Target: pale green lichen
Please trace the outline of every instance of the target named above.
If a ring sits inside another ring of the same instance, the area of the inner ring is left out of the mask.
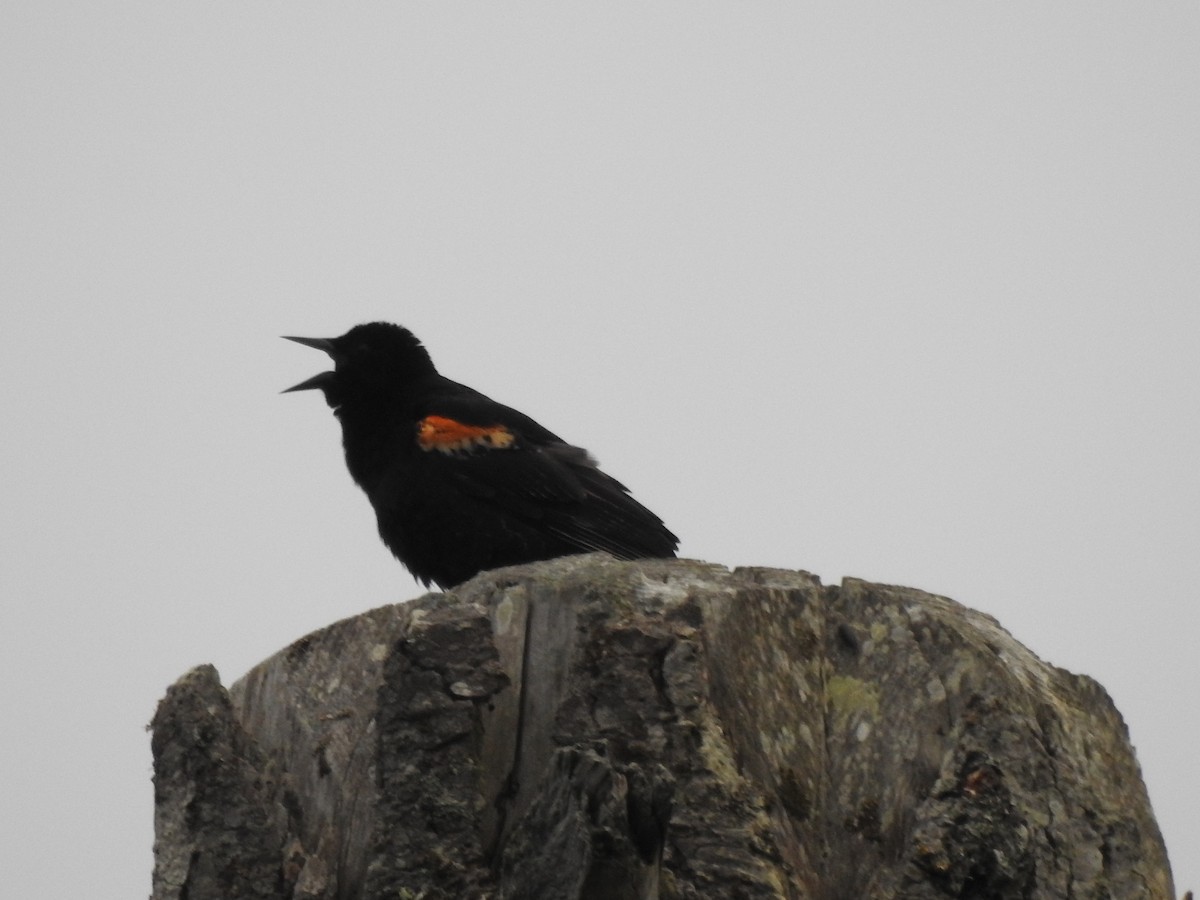
[[[877,718],[879,713],[879,697],[875,687],[859,679],[843,675],[834,675],[826,683],[826,694],[829,700],[830,706],[839,726],[843,726],[851,719],[858,716]]]
[[[731,749],[719,727],[710,717],[706,716],[701,723],[702,740],[700,750],[701,756],[707,769],[711,772],[724,784],[731,789],[743,781],[732,755]]]

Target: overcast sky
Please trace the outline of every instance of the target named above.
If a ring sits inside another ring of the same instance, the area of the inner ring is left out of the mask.
[[[1200,8],[1194,2],[1009,4],[532,4],[71,3],[9,0],[0,9],[0,293],[4,306],[0,673],[5,685],[3,881],[12,897],[130,898],[149,894],[153,831],[148,722],[164,689],[193,664],[215,662],[226,684],[306,631],[421,591],[378,541],[370,507],[344,470],[337,424],[317,395],[277,393],[323,368],[324,358],[277,335],[333,336],[366,319],[398,320],[423,338],[443,372],[529,413],[596,456],[682,537],[681,553],[717,562],[803,568],[834,584],[845,575],[923,588],[988,612],[1048,662],[1098,678],[1127,718],[1181,891],[1200,886],[1200,653],[1200,402]]]

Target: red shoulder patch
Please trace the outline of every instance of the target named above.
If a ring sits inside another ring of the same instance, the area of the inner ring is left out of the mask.
[[[470,425],[443,416],[430,415],[419,421],[417,431],[417,443],[425,451],[436,450],[447,454],[451,454],[478,449],[507,449],[515,446],[516,436],[502,425],[482,426]]]

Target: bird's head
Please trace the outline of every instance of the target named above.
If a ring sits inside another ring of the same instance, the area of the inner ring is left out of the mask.
[[[402,327],[384,321],[357,325],[339,338],[284,337],[289,340],[327,352],[333,361],[335,369],[321,373],[287,389],[283,392],[318,389],[322,391],[329,406],[336,410],[349,400],[393,396],[413,381],[436,371],[427,351],[414,334]]]

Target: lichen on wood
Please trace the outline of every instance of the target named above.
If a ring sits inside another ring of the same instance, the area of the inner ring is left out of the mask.
[[[459,588],[336,623],[275,654],[225,692],[211,667],[194,670],[168,691],[154,722],[157,841],[154,900],[205,900],[209,897],[373,898],[931,898],[1173,897],[1169,867],[1123,721],[1099,684],[1041,662],[989,617],[933,594],[853,580],[829,588],[805,572],[721,567],[683,560],[624,562],[594,554],[485,573]]]

